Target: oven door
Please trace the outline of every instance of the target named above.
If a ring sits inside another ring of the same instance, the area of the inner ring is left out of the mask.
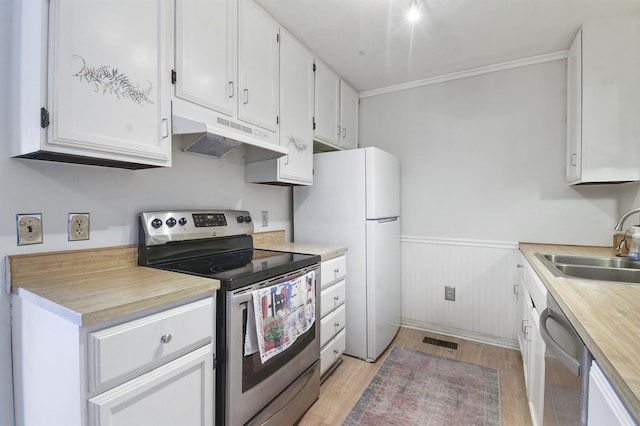
[[[319,342],[319,280],[319,269],[316,265],[279,278],[227,293],[226,326],[226,376],[224,404],[225,410],[225,425],[245,424],[259,413],[301,376],[310,376],[307,372],[319,358],[320,347]],[[247,328],[248,304],[252,303],[252,291],[261,288],[267,288],[302,276],[315,270],[316,320],[311,328],[297,339],[289,348],[262,364],[259,351],[245,357],[244,350],[245,336]],[[296,405],[293,401],[300,398],[307,398],[299,393],[309,392],[309,387],[302,383],[292,395],[288,395],[284,404],[280,401],[277,405]],[[311,376],[307,381],[316,381]],[[312,401],[317,398],[317,389]]]

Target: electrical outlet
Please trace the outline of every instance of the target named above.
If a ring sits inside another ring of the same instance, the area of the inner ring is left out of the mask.
[[[68,213],[68,241],[89,240],[90,231],[89,224],[89,213]]]
[[[449,286],[445,286],[445,300],[451,301],[455,301],[455,287]]]
[[[263,211],[261,212],[262,216],[262,227],[267,227],[268,225],[268,211]]]
[[[17,234],[17,245],[20,246],[22,245],[39,244],[43,243],[42,220],[42,216],[41,212],[36,214],[16,214]]]

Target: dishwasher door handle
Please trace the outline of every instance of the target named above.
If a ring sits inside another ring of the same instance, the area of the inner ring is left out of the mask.
[[[555,321],[558,325],[562,326],[559,322],[554,320],[551,315],[551,311],[549,308],[545,308],[540,315],[539,322],[540,333],[543,340],[551,350],[558,358],[562,364],[566,366],[575,376],[580,376],[580,362],[570,354],[566,352],[562,346],[557,342],[549,332],[547,326],[547,321],[550,320]],[[567,330],[569,333],[574,334],[574,330]]]

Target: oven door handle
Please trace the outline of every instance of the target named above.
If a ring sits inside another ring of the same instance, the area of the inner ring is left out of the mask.
[[[564,349],[553,337],[550,333],[547,327],[547,321],[551,320],[560,326],[566,329],[562,324],[554,319],[551,314],[551,310],[549,308],[545,308],[540,315],[539,323],[540,333],[543,340],[550,348],[553,353],[557,356],[561,363],[567,367],[575,376],[580,376],[580,361],[564,350]],[[574,334],[573,330],[567,330],[570,334]]]

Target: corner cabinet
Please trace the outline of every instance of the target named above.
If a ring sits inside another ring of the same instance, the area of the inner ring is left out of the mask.
[[[313,181],[313,150],[314,76],[313,70],[314,58],[310,52],[291,35],[287,31],[281,30],[280,35],[280,120],[279,137],[281,146],[289,149],[290,154],[277,159],[249,163],[245,164],[245,181],[255,183],[311,185]]]
[[[640,42],[640,15],[626,15],[585,22],[575,38],[569,51],[567,66],[567,133],[566,178],[570,184],[639,181],[640,177],[640,121],[636,118],[640,116]]]
[[[214,296],[176,306],[160,308],[141,316],[137,315],[87,327],[80,327],[73,321],[23,297],[14,297],[12,313],[16,426],[23,426],[48,424],[97,426],[102,425],[172,426],[177,424],[209,426],[214,422],[215,356],[213,349],[215,338],[215,305]]]
[[[320,326],[320,338],[321,350],[320,354],[321,372],[324,381],[338,365],[338,360],[345,350],[346,342],[345,318],[346,278],[346,254],[341,256],[323,261],[320,266],[321,270],[321,292],[320,309],[321,313]]]
[[[12,122],[15,126],[12,135],[12,156],[17,157],[135,169],[171,165],[170,67],[172,23],[172,5],[168,2],[153,0],[130,1],[116,0],[107,3],[94,0],[71,2],[58,0],[42,1],[16,1],[14,7],[13,56],[18,59],[13,69],[13,97]]]
[[[315,89],[315,104],[314,137],[320,143],[315,145],[318,151],[341,149],[352,149],[358,147],[358,96],[356,91],[323,62],[316,58]]]

